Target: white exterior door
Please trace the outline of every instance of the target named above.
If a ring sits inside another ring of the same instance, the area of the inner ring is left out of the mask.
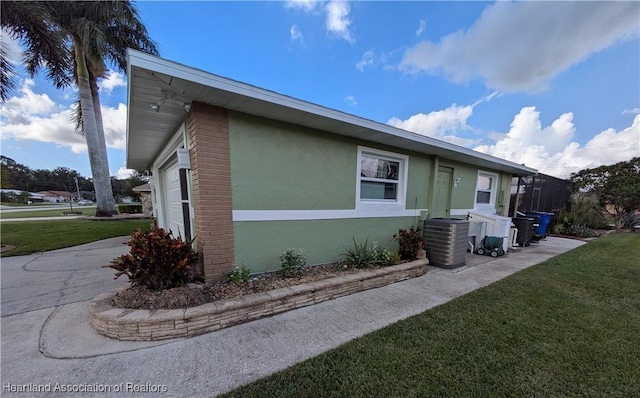
[[[170,229],[172,232],[174,237],[180,237],[185,240],[184,218],[183,215],[181,195],[180,177],[178,164],[177,162],[169,165],[163,171],[163,185],[166,196],[164,202],[164,212],[166,224],[166,229]]]

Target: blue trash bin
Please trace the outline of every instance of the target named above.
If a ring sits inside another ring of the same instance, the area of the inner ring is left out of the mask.
[[[535,234],[539,235],[540,237],[545,238],[547,234],[547,230],[550,223],[552,217],[555,213],[537,212],[526,213],[526,217],[533,217],[539,219],[538,225],[535,230]]]

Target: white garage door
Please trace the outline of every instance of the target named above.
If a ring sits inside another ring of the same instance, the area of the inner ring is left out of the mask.
[[[164,204],[164,211],[166,223],[166,227],[172,231],[174,237],[180,237],[185,240],[184,218],[183,217],[181,196],[180,179],[178,164],[177,162],[163,170],[163,181],[164,191],[166,194]]]

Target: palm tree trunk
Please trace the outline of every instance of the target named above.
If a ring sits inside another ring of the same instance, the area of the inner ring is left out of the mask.
[[[98,136],[98,132],[88,71],[84,54],[79,45],[75,46],[75,54],[77,69],[79,97],[82,111],[84,132],[87,145],[95,192],[97,205],[96,216],[101,217],[105,216],[109,217],[115,214],[115,207],[111,187],[108,165],[106,165],[106,158],[103,160],[100,149],[100,141]]]
[[[106,170],[107,179],[104,183],[109,194],[106,199],[107,203],[107,207],[105,208],[111,215],[116,214],[115,202],[113,197],[113,193],[108,162],[108,158],[102,117],[101,112],[101,107],[96,77],[91,76],[90,83],[94,113],[99,144],[98,148],[100,152],[100,157],[104,168],[103,172]]]

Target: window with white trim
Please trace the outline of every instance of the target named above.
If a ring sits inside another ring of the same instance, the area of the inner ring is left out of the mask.
[[[476,189],[476,196],[475,203],[477,208],[494,208],[498,181],[498,175],[494,173],[479,171],[478,173]]]
[[[358,165],[357,198],[359,206],[387,208],[404,208],[406,192],[406,169],[408,160],[408,156],[362,147],[358,147]]]

